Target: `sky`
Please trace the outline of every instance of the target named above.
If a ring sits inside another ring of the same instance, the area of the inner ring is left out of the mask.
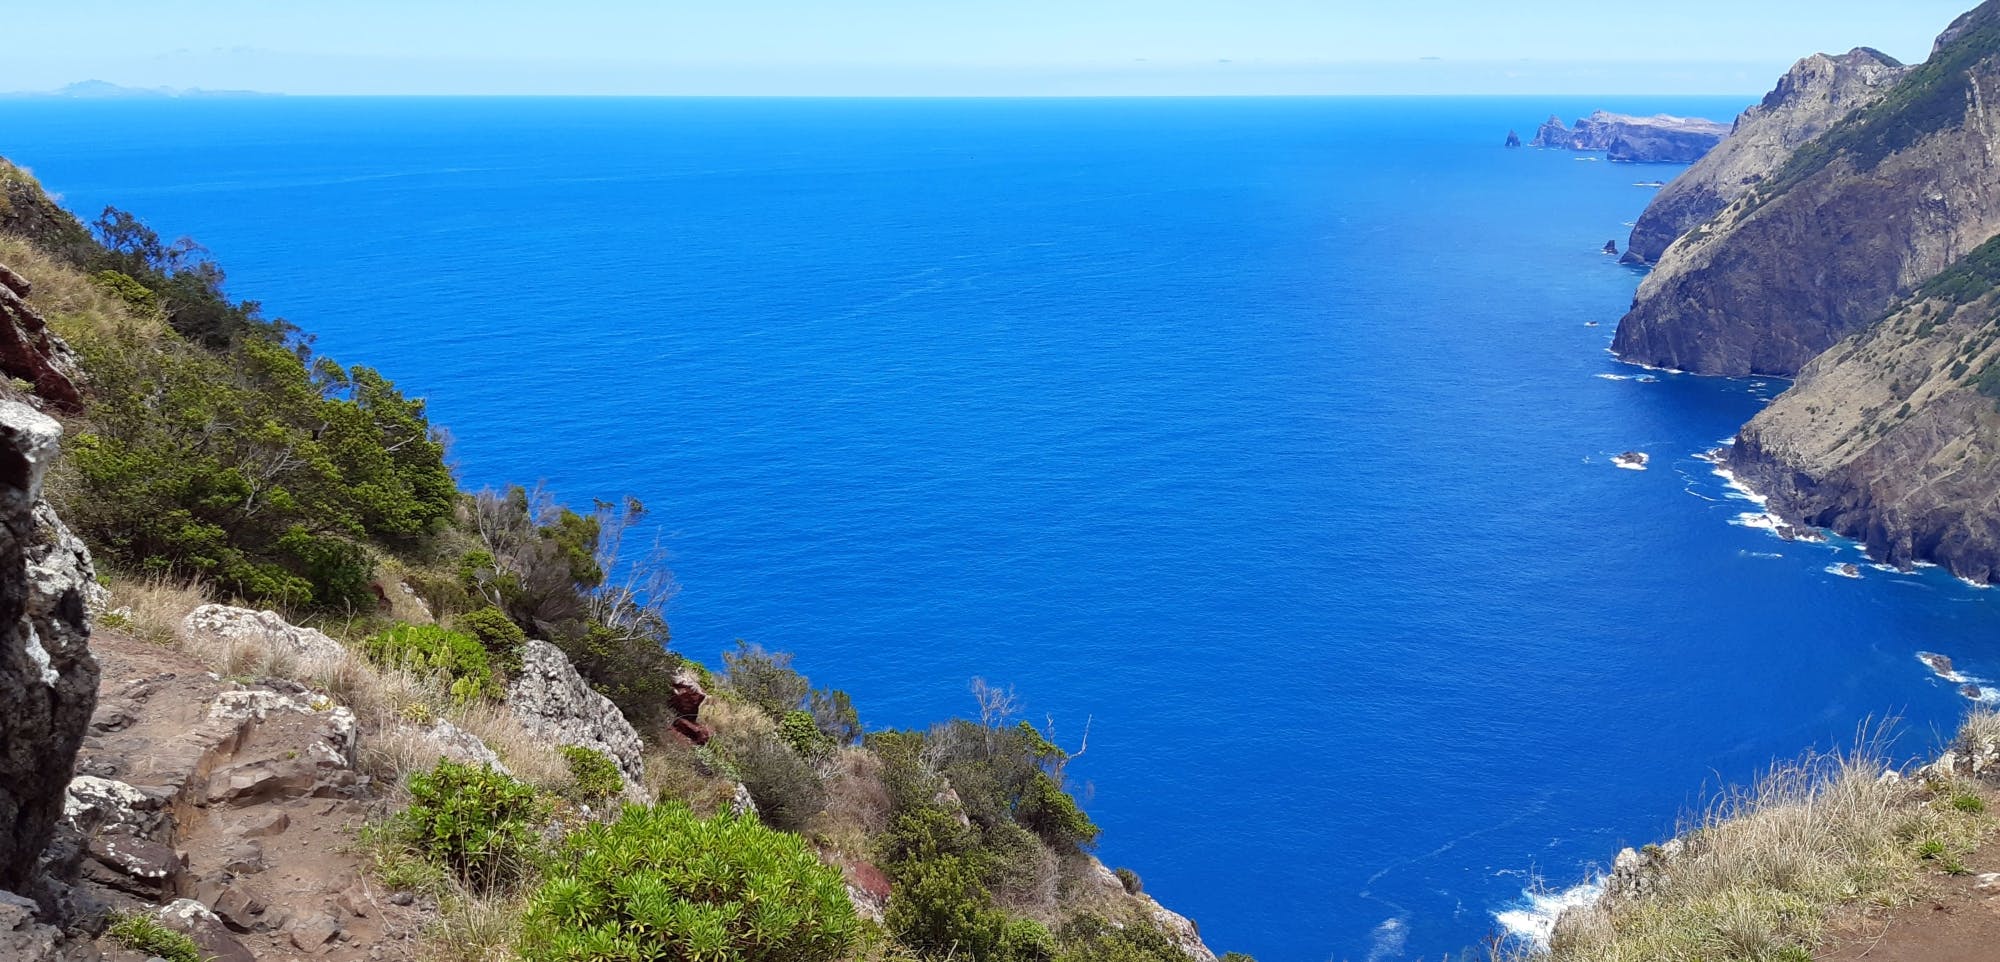
[[[67,0],[35,4],[31,15],[8,15],[8,56],[0,62],[0,91],[47,90],[90,78],[129,86],[255,90],[293,94],[765,95],[924,96],[1355,94],[1762,93],[1791,62],[1809,53],[1871,46],[1910,62],[1927,56],[1932,38],[1973,0],[1679,0],[1669,3],[1592,0],[705,0],[343,0]]]

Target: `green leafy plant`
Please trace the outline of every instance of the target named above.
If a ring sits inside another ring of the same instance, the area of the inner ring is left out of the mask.
[[[535,860],[541,842],[536,828],[548,816],[548,807],[530,787],[488,766],[475,767],[445,760],[429,771],[413,774],[408,781],[412,802],[399,819],[405,841],[427,858],[445,867],[468,885],[490,890],[522,879]]]
[[[753,819],[725,814],[704,820],[677,803],[651,807],[629,806],[615,823],[590,825],[568,837],[545,879],[530,899],[517,949],[526,962],[571,962],[614,959],[623,962],[832,962],[855,945],[861,930],[839,872],[821,863],[802,839],[766,828]]]
[[[491,663],[508,671],[517,671],[521,664],[521,650],[527,639],[525,631],[503,612],[496,608],[490,607],[458,615],[453,621],[453,628],[472,636],[487,650]]]
[[[571,777],[570,797],[579,801],[596,801],[616,796],[624,790],[623,778],[616,763],[603,752],[580,746],[565,746],[561,750]]]
[[[399,623],[366,639],[364,647],[369,658],[379,664],[423,674],[438,674],[450,679],[450,691],[456,701],[466,702],[481,698],[497,699],[504,696],[504,690],[494,670],[486,647],[471,635],[433,625],[415,625]]]
[[[149,916],[134,913],[117,916],[106,931],[106,935],[125,948],[172,962],[206,962],[198,945],[190,936],[168,928]]]

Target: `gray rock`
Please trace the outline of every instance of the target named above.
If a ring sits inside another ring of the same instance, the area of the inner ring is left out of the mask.
[[[589,687],[560,649],[542,640],[529,640],[522,649],[522,667],[509,682],[508,707],[518,720],[531,732],[567,745],[575,745],[602,751],[617,763],[628,783],[635,786],[643,781],[642,742],[637,732],[609,699]]]
[[[257,962],[255,955],[232,934],[221,919],[200,902],[190,899],[178,899],[156,910],[153,915],[162,925],[188,935],[196,942],[204,958],[219,962]]]
[[[6,725],[6,737],[0,740],[0,889],[25,890],[63,811],[75,759],[95,707],[99,668],[88,647],[87,600],[97,588],[89,554],[40,498],[44,475],[57,453],[61,430],[54,421],[18,401],[0,401],[0,717]]]
[[[315,629],[292,625],[276,612],[254,610],[217,604],[208,604],[197,608],[183,621],[182,632],[192,641],[263,643],[269,645],[277,652],[305,661],[335,663],[348,657],[346,649],[337,641]]]
[[[9,892],[0,891],[0,958],[13,962],[51,962],[58,957],[59,930],[37,921],[37,903]]]
[[[1571,130],[1558,116],[1552,115],[1540,125],[1530,143],[1532,147],[1555,149],[1571,149]]]

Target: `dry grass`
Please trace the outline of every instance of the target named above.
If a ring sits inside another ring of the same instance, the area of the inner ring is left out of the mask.
[[[1991,827],[1991,817],[1952,804],[1971,790],[1965,785],[1894,776],[1878,752],[1866,747],[1851,754],[1809,758],[1773,769],[1754,788],[1727,793],[1682,831],[1683,852],[1662,859],[1652,894],[1637,898],[1608,897],[1592,907],[1566,913],[1544,957],[1558,962],[1807,962],[1834,909],[1851,904],[1899,905],[1914,897],[1925,873],[1964,870],[1959,862]]]
[[[67,340],[121,334],[135,335],[147,341],[166,335],[165,319],[156,312],[142,313],[106,291],[80,271],[45,254],[24,238],[0,233],[0,261],[22,275],[35,285],[28,302],[46,319],[57,334]]]
[[[568,764],[554,740],[529,732],[504,706],[486,702],[475,702],[453,713],[448,720],[483,740],[505,763],[516,779],[543,790],[558,794],[572,784]]]
[[[511,947],[526,909],[525,898],[518,895],[479,895],[459,890],[441,900],[437,919],[424,934],[415,955],[422,962],[512,962],[516,957]]]
[[[206,587],[197,581],[159,577],[134,577],[107,575],[110,593],[109,610],[97,614],[95,621],[101,627],[124,631],[139,639],[165,647],[178,647],[181,623],[194,609],[211,601]]]

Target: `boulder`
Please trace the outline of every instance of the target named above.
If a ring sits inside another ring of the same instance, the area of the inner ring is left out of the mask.
[[[64,341],[48,329],[45,321],[25,300],[31,289],[27,281],[12,270],[0,265],[0,374],[32,384],[35,394],[56,408],[73,414],[82,410],[82,400],[77,385],[81,375],[76,357]]]
[[[189,935],[199,947],[203,958],[212,962],[257,962],[255,955],[234,936],[219,917],[198,901],[182,898],[168,904],[154,911],[154,918],[166,927]]]
[[[638,734],[612,701],[590,687],[561,650],[543,640],[529,640],[522,648],[520,669],[509,682],[507,705],[527,730],[565,745],[575,745],[601,751],[616,762],[627,781],[635,786],[643,780],[642,743]]]
[[[6,891],[0,891],[0,958],[13,962],[48,962],[57,958],[60,933],[53,927],[39,923],[36,916],[37,907],[35,902]]]
[[[23,403],[0,400],[0,716],[6,727],[0,746],[0,890],[25,891],[62,814],[75,759],[95,707],[99,668],[88,646],[87,601],[98,589],[87,550],[67,530],[41,498],[42,478],[57,454],[61,430],[54,421]]]
[[[349,657],[345,647],[337,641],[315,629],[292,625],[274,611],[260,611],[217,604],[208,604],[196,608],[183,622],[182,631],[189,641],[200,643],[259,643],[268,645],[276,652],[304,661],[334,663]]]

